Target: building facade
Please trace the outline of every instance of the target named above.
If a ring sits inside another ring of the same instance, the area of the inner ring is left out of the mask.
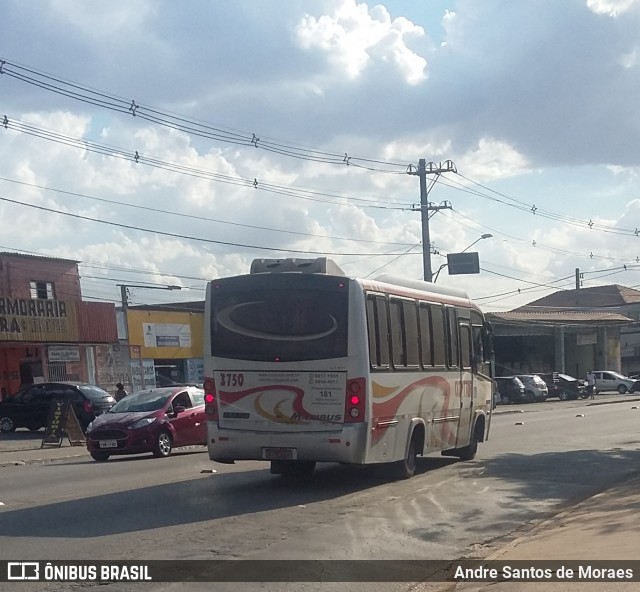
[[[69,380],[89,382],[104,387],[111,386],[98,380],[108,369],[110,358],[99,356],[100,348],[118,346],[114,304],[82,301],[78,261],[2,252],[0,256],[0,392],[4,398],[16,393],[22,385],[55,380]]]
[[[171,304],[134,306],[119,309],[119,334],[122,344],[127,346],[130,353],[130,384],[133,392],[156,386],[190,383],[201,384],[203,380],[203,339],[204,301]]]
[[[640,372],[640,291],[618,285],[559,291],[534,301],[513,311],[504,313],[491,313],[487,316],[495,326],[496,361],[497,373],[503,375],[523,373],[546,373],[557,371],[583,378],[588,370],[609,370],[632,374]]]

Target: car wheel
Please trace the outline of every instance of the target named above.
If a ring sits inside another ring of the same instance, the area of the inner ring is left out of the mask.
[[[162,431],[158,434],[155,446],[152,454],[156,457],[167,457],[171,455],[172,449],[172,440],[170,434],[166,431]]]
[[[559,400],[564,401],[565,401],[569,400],[569,396],[567,392],[566,391],[562,391],[559,395]]]
[[[26,426],[29,431],[33,431],[34,432],[40,430],[42,426],[36,424],[33,424]]]
[[[627,388],[624,384],[620,384],[617,389],[618,393],[622,395],[626,394],[627,390]]]
[[[533,392],[531,391],[526,391],[525,396],[525,402],[528,403],[534,403],[535,401],[535,396]]]
[[[511,403],[509,396],[505,394],[506,395],[501,395],[500,399],[500,403],[503,404],[507,405]]]
[[[13,420],[9,417],[0,417],[0,432],[4,433],[8,433],[16,431],[16,426]]]
[[[92,458],[96,461],[100,462],[104,462],[108,460],[110,456],[109,453],[95,451],[90,453]]]

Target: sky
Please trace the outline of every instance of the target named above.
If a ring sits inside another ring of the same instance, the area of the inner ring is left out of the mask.
[[[436,207],[429,219],[431,264],[438,283],[464,289],[486,311],[507,311],[562,289],[574,289],[578,269],[583,287],[617,284],[640,289],[640,0],[444,0],[368,3],[345,0],[237,0],[233,2],[146,0],[42,0],[38,3],[4,0],[0,28],[0,250],[79,260],[84,299],[120,303],[120,283],[130,287],[130,305],[202,300],[207,280],[247,273],[254,258],[331,258],[351,277],[372,278],[385,273],[414,280],[424,278],[419,176],[414,174],[421,158],[447,173],[427,175],[428,201]],[[467,250],[479,253],[480,274],[449,276],[446,255]]]

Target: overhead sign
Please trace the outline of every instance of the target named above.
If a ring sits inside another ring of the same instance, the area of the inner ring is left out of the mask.
[[[452,253],[447,255],[448,275],[474,274],[480,274],[479,260],[479,256],[477,252],[469,252],[467,253]]]

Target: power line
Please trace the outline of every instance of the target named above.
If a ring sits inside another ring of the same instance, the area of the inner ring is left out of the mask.
[[[63,145],[102,155],[172,172],[188,176],[247,188],[258,189],[299,199],[337,205],[358,205],[358,207],[386,210],[411,210],[411,204],[407,203],[402,205],[392,206],[381,204],[388,204],[389,200],[384,201],[380,200],[346,196],[326,193],[304,188],[288,187],[260,181],[256,177],[251,179],[217,173],[166,161],[147,156],[136,150],[126,150],[79,138],[75,138],[53,131],[31,125],[18,120],[10,119],[6,117],[1,127]],[[344,203],[335,199],[341,200],[359,202],[355,204]]]
[[[200,221],[211,222],[247,228],[294,235],[335,240],[341,240],[359,243],[364,243],[409,246],[405,243],[400,243],[379,241],[322,235],[273,228],[247,224],[211,218],[203,216],[186,214],[179,212],[144,206],[117,201],[59,189],[46,187],[41,185],[0,177],[0,180],[56,193],[104,203],[123,206],[157,213],[161,213]]]
[[[267,247],[256,245],[232,242],[192,236],[146,228],[138,226],[103,220],[69,212],[66,212],[42,206],[26,203],[5,197],[0,196],[0,200],[12,204],[84,220],[121,228],[149,233],[192,241],[199,242],[252,249],[264,251],[308,254],[321,255],[354,256],[386,256],[391,253],[347,253],[324,251],[318,251],[295,249],[291,249],[276,247]]]
[[[381,160],[350,155],[346,151],[339,153],[301,147],[286,143],[262,138],[254,132],[235,132],[220,126],[205,124],[153,108],[145,106],[136,100],[125,99],[103,91],[97,91],[85,86],[24,66],[5,60],[0,60],[0,73],[19,81],[77,101],[141,119],[175,130],[212,140],[259,149],[285,156],[316,162],[344,166],[351,166],[378,172],[404,174],[407,168],[407,163],[395,163]],[[371,165],[380,165],[388,168],[380,169]]]

